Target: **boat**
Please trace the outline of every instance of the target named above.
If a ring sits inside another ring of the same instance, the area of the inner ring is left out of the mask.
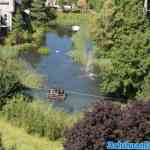
[[[80,26],[75,25],[73,26],[72,27],[72,31],[76,32],[80,30]]]
[[[57,100],[64,101],[66,99],[67,95],[64,90],[65,89],[57,88],[52,88],[48,90],[48,99],[51,100]]]

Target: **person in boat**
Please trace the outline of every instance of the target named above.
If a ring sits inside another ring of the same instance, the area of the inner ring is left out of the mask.
[[[59,88],[55,88],[53,89],[49,89],[49,94],[54,95],[64,95],[65,91],[64,93],[64,89]]]

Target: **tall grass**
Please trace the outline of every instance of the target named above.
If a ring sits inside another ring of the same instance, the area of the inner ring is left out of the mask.
[[[72,126],[76,119],[74,119],[74,117],[64,112],[53,109],[48,103],[41,102],[39,101],[35,101],[31,103],[26,102],[22,96],[17,96],[19,97],[15,97],[4,107],[3,112],[3,114],[7,120],[11,122],[14,125],[19,127],[23,127],[28,133],[33,134],[38,134],[38,135],[47,137],[51,140],[55,140],[63,137],[63,134],[66,128],[68,128],[71,126]]]
[[[27,134],[25,130],[21,128],[18,128],[13,126],[8,122],[3,119],[0,119],[0,133],[2,133],[2,139],[3,145],[5,149],[6,150],[63,150],[62,146],[63,140],[51,141],[47,138],[36,136],[36,135],[34,136]],[[13,149],[13,147],[16,147],[16,149]]]
[[[0,59],[5,60],[9,59],[16,58],[18,54],[18,50],[16,48],[9,46],[0,46]]]

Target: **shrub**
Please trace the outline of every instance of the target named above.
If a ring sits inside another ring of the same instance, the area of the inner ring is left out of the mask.
[[[150,73],[148,76],[144,78],[144,80],[141,91],[138,93],[138,97],[137,98],[143,99],[143,98],[147,100],[150,100]]]
[[[0,110],[6,103],[6,99],[4,98],[10,97],[14,95],[19,91],[20,91],[21,87],[21,85],[18,79],[15,74],[14,74],[11,72],[6,71],[2,70],[0,70]]]
[[[148,102],[137,102],[129,104],[128,105],[122,112],[121,115],[121,117],[118,123],[118,126],[120,130],[120,139],[125,140],[129,140],[127,141],[139,143],[145,141],[149,141],[150,139],[150,122],[149,124],[150,118],[150,102],[146,101]]]
[[[85,115],[84,119],[78,123],[69,131],[65,133],[66,141],[64,145],[65,149],[66,150],[80,150],[84,149],[91,150],[100,150],[104,148],[106,138],[117,138],[116,134],[115,136],[115,131],[116,131],[118,127],[117,125],[117,121],[120,116],[120,109],[118,106],[114,106],[112,103],[106,102],[102,102],[96,104],[93,111],[91,112],[87,112]]]
[[[38,46],[36,47],[40,47],[43,43],[43,41],[45,37],[45,28],[43,27],[39,27],[38,30],[35,31],[32,35],[32,41],[33,45],[34,43]],[[35,26],[35,28],[36,28],[36,27]]]
[[[115,141],[113,142],[121,141],[126,142],[124,141],[133,142],[142,142],[150,139],[150,126],[149,122],[150,118],[150,102],[135,102],[127,105],[127,107],[121,107],[121,105],[114,105],[113,103],[109,102],[105,102],[101,101],[95,105],[93,111],[89,112],[86,112],[85,115],[84,119],[79,122],[71,129],[65,133],[65,136],[66,140],[64,146],[65,150],[104,150],[106,145],[107,140],[108,141]]]
[[[11,122],[13,124],[19,127],[23,127],[28,133],[34,134],[38,134],[38,135],[47,137],[51,140],[55,140],[62,137],[65,129],[70,126],[73,122],[73,120],[70,115],[69,115],[66,113],[61,111],[57,111],[54,109],[47,103],[37,101],[29,103],[25,101],[24,102],[24,97],[20,96],[16,97],[15,97],[4,107],[3,112],[3,113],[7,120]]]

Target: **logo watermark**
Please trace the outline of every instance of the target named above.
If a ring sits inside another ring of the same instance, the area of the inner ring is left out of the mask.
[[[106,149],[109,150],[150,150],[150,142],[139,143],[135,143],[121,142],[114,142],[108,141],[106,145]]]

